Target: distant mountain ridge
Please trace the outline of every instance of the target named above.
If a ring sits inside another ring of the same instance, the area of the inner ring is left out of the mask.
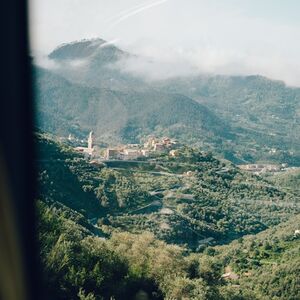
[[[48,55],[50,59],[74,59],[85,58],[89,56],[95,52],[101,45],[105,44],[105,41],[101,39],[97,39],[93,40],[84,40],[60,45],[55,49]]]
[[[105,48],[109,49],[109,52],[114,53],[120,55],[126,55],[126,53],[118,48],[112,44],[100,38],[87,40],[75,41],[71,43],[62,44],[52,51],[48,56],[50,59],[57,60],[72,60],[88,58],[89,57],[105,51]],[[107,57],[110,58],[111,63],[112,57]]]
[[[154,90],[124,92],[78,85],[44,69],[36,69],[37,95],[40,105],[38,112],[38,117],[41,127],[47,131],[66,136],[70,132],[74,134],[86,133],[92,128],[97,136],[107,139],[116,137],[121,141],[138,141],[138,137],[146,133],[150,134],[156,131],[158,125],[163,131],[167,128],[171,131],[189,130],[197,131],[200,136],[206,133],[217,134],[222,136],[225,123],[204,106],[180,94],[161,93]]]
[[[37,70],[36,74],[37,82],[36,89],[39,118],[39,123],[43,129],[59,134],[66,135],[71,132],[83,135],[91,129],[95,130],[100,138],[109,139],[121,142],[136,141],[142,136],[151,133],[159,135],[169,135],[188,142],[210,148],[226,158],[236,162],[253,162],[257,161],[286,162],[293,165],[300,165],[300,89],[287,87],[282,82],[270,80],[261,76],[214,76],[202,75],[149,82],[143,78],[120,69],[121,62],[134,56],[101,39],[79,41],[62,45],[49,54],[49,59],[55,63],[55,68],[46,70],[49,74],[45,76],[46,71]]]

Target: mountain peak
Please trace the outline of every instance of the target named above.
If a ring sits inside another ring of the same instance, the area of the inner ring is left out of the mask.
[[[70,59],[70,60],[77,59],[81,59],[86,58],[93,54],[98,48],[107,43],[105,40],[98,38],[94,38],[96,39],[85,39],[78,41],[74,41],[70,43],[65,43],[60,45],[47,56],[51,59],[61,60]]]

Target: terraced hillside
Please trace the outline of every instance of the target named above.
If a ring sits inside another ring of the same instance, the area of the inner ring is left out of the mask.
[[[137,233],[147,230],[153,232],[157,237],[170,243],[181,244],[186,244],[192,249],[200,251],[208,243],[223,243],[250,233],[255,233],[286,220],[300,210],[298,197],[290,192],[276,187],[269,182],[259,177],[250,175],[242,172],[229,162],[216,159],[211,154],[195,149],[184,147],[180,150],[178,156],[174,157],[164,154],[146,162],[128,164],[120,163],[97,167],[91,165],[82,157],[67,147],[59,144],[53,140],[40,135],[38,139],[40,154],[39,166],[40,172],[40,197],[51,202],[60,202],[82,213],[95,225],[107,234],[117,231],[126,231]]]
[[[56,202],[48,203],[39,201],[38,206],[38,228],[45,289],[44,299],[78,299],[107,300],[113,298],[117,300],[130,299],[143,296],[152,299],[228,300],[234,299],[247,300],[263,300],[267,299],[276,300],[294,300],[299,299],[300,282],[298,278],[299,268],[299,256],[300,236],[295,233],[299,227],[299,214],[288,221],[258,234],[244,237],[237,240],[226,246],[208,247],[201,253],[191,253],[185,249],[156,240],[154,235],[147,232],[137,235],[130,234],[126,232],[114,233],[109,237],[99,237],[99,232],[95,234],[83,215]]]

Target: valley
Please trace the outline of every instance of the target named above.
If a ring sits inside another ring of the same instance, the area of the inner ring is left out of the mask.
[[[39,134],[35,135],[39,151],[39,192],[38,196],[39,222],[39,232],[43,263],[45,267],[46,285],[50,294],[58,299],[77,297],[89,297],[94,300],[100,294],[103,298],[132,299],[141,292],[151,299],[221,299],[277,299],[297,299],[299,284],[295,275],[299,270],[298,257],[299,249],[299,192],[287,188],[294,178],[281,185],[275,178],[279,175],[268,175],[267,180],[239,169],[227,160],[220,161],[210,153],[181,145],[175,158],[167,152],[140,163],[135,161],[111,160],[95,165],[81,153],[46,134]]]
[[[233,76],[200,74],[156,80],[149,80],[122,68],[128,59],[135,61],[137,56],[99,39],[72,42],[59,46],[48,55],[48,65],[41,66],[33,62],[34,88],[37,112],[35,138],[37,153],[38,188],[37,199],[39,243],[46,290],[50,299],[111,300],[136,299],[256,300],[295,300],[299,298],[300,283],[297,276],[299,272],[300,154],[299,134],[300,90],[261,76]]]

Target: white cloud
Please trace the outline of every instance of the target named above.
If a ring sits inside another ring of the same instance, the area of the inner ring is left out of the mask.
[[[67,42],[84,38],[98,37],[114,41],[120,48],[150,59],[140,59],[134,62],[132,58],[126,62],[121,62],[125,71],[146,76],[151,79],[190,74],[197,72],[217,74],[260,74],[276,79],[284,80],[291,85],[300,85],[300,23],[295,12],[300,10],[300,2],[295,0],[277,1],[243,0],[245,1],[229,0],[224,1],[216,0],[171,0],[167,1],[151,0],[141,2],[137,0],[51,0],[31,0],[32,6],[31,29],[32,35],[32,47],[34,51],[48,52],[60,43]]]

